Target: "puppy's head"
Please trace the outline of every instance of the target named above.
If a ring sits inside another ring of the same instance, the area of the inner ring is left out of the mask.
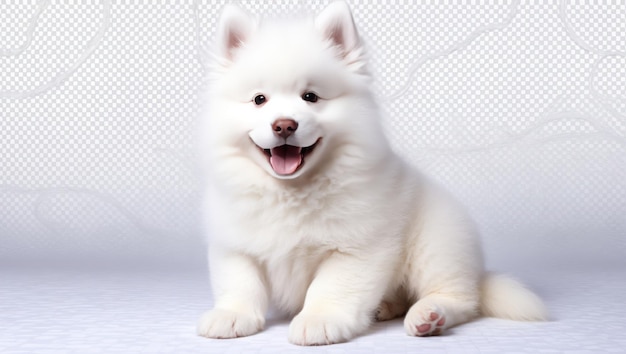
[[[363,51],[349,8],[345,3],[338,2],[330,5],[315,18],[276,22],[260,23],[237,7],[227,5],[219,22],[216,41],[215,62],[213,66],[209,115],[211,135],[218,157],[240,163],[252,162],[266,173],[278,179],[296,179],[303,175],[317,173],[331,166],[342,155],[355,153],[354,146],[380,139],[380,129],[375,121],[376,109],[368,89],[369,77],[366,69]]]

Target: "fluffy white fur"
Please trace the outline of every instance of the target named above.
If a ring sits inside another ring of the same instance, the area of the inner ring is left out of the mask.
[[[377,105],[371,93],[363,49],[346,3],[333,3],[314,19],[259,23],[236,7],[225,7],[218,29],[216,54],[209,92],[205,150],[210,173],[207,183],[206,213],[207,231],[210,235],[209,266],[216,306],[199,320],[198,334],[213,338],[230,338],[250,335],[263,329],[268,305],[295,316],[289,327],[289,342],[301,345],[331,344],[348,340],[367,329],[373,319],[384,320],[404,315],[406,332],[414,336],[435,335],[452,326],[471,320],[479,314],[521,320],[541,320],[547,317],[543,305],[534,294],[512,279],[485,274],[478,236],[464,211],[448,196],[392,152],[380,126]],[[300,147],[314,146],[295,172],[280,173],[270,165],[266,151],[284,144]],[[271,125],[279,119],[297,121],[297,129],[285,139]],[[320,97],[315,103],[302,98],[307,91]],[[262,105],[254,102],[259,94],[266,98]]]

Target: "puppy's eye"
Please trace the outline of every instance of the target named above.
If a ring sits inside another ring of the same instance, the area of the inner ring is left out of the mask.
[[[257,95],[256,95],[253,100],[256,105],[260,105],[264,104],[267,100],[265,96],[261,94]]]
[[[314,93],[312,92],[307,92],[302,95],[302,99],[305,101],[312,102],[312,103],[317,102],[319,97]]]

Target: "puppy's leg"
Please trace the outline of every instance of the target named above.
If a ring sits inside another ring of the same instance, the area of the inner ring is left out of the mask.
[[[199,335],[211,338],[231,338],[251,335],[263,329],[268,302],[267,290],[263,280],[261,271],[256,263],[247,256],[234,253],[225,254],[217,252],[211,252],[209,260],[212,286],[215,299],[215,305],[213,309],[205,313],[198,322],[197,331]]]
[[[303,345],[323,345],[347,341],[370,326],[372,312],[380,302],[385,290],[389,266],[367,257],[360,258],[340,252],[334,252],[321,264],[313,281],[309,287],[307,292],[303,309],[291,322],[289,330],[289,341],[294,344]]]
[[[438,202],[430,202],[419,231],[413,241],[412,247],[408,255],[407,289],[411,297],[418,300],[409,310],[404,321],[405,329],[408,334],[414,336],[438,335],[445,329],[470,320],[478,315],[479,301],[480,297],[479,284],[483,271],[483,264],[479,241],[472,225],[460,210]]]

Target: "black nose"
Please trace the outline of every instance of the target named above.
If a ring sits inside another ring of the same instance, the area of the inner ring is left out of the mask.
[[[279,118],[272,124],[272,128],[275,134],[285,139],[292,135],[298,128],[298,124],[295,120],[286,118]]]

